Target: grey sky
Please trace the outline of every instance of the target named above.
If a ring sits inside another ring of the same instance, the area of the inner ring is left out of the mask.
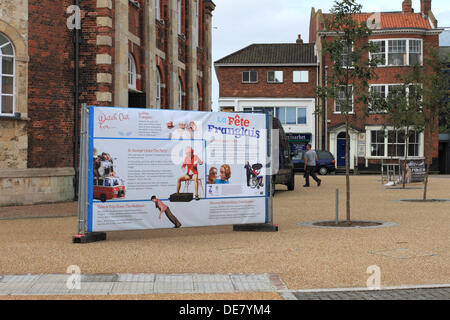
[[[334,4],[334,0],[314,0],[310,1],[304,0],[212,0],[217,5],[213,15],[213,61],[218,60],[253,43],[294,43],[299,33],[306,44],[309,40],[309,25],[311,8],[320,9],[324,12],[329,12]],[[396,11],[401,10],[403,0],[360,0],[363,12]],[[450,27],[450,11],[449,0],[432,0],[432,9],[440,27]],[[218,105],[219,87],[215,71],[213,70],[212,88],[213,110],[217,111]],[[420,12],[420,0],[412,0],[412,6],[415,12]]]

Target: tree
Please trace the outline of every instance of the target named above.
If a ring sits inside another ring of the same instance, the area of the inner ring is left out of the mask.
[[[337,109],[344,117],[346,132],[346,149],[345,153],[346,173],[346,219],[349,224],[351,222],[350,207],[350,186],[349,163],[349,136],[350,118],[349,113],[353,113],[353,106],[362,103],[366,104],[369,99],[369,80],[375,77],[375,73],[374,68],[378,62],[376,58],[369,60],[368,55],[369,52],[375,52],[375,46],[367,40],[371,32],[366,22],[359,23],[356,19],[356,15],[360,14],[362,6],[354,0],[336,0],[331,12],[332,13],[325,18],[326,36],[331,38],[332,41],[325,39],[323,45],[323,54],[328,55],[332,63],[331,69],[328,74],[327,85],[318,87],[316,91],[319,97],[323,99],[331,98],[335,100]]]
[[[423,107],[422,120],[424,124],[424,130],[428,138],[426,145],[427,149],[426,156],[426,171],[424,185],[423,201],[427,201],[427,192],[429,172],[432,159],[432,145],[433,135],[439,131],[439,117],[441,113],[448,114],[449,109],[448,96],[448,79],[445,74],[440,60],[438,48],[431,46],[427,46],[428,55],[424,59],[424,69],[421,75],[423,86]]]
[[[405,142],[403,172],[403,188],[405,188],[406,178],[406,165],[409,153],[409,143],[412,135],[423,131],[422,89],[421,78],[421,68],[417,63],[410,72],[404,76],[396,75],[400,84],[389,86],[387,97],[371,89],[370,98],[370,102],[368,112],[374,112],[379,113],[384,120],[383,128],[386,132],[387,127],[397,135],[404,136],[403,141]]]

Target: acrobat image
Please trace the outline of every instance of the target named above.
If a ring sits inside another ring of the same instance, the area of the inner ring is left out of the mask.
[[[93,171],[94,175],[93,188],[93,198],[105,202],[112,199],[123,198],[125,197],[125,188],[123,180],[119,178],[116,174],[114,170],[114,166],[112,157],[107,153],[103,152],[103,153],[97,155],[94,159],[94,166]]]
[[[170,195],[170,202],[190,202],[193,198],[193,193],[189,193],[189,189],[193,181],[194,184],[195,192],[195,200],[200,200],[199,193],[199,185],[203,191],[203,186],[199,177],[198,165],[203,165],[203,161],[196,155],[194,153],[194,149],[188,146],[185,150],[185,158],[181,168],[183,170],[187,170],[185,174],[178,178],[177,183],[177,188],[176,193]],[[180,191],[183,183],[183,191],[181,194]]]
[[[263,177],[260,173],[263,166],[259,163],[253,164],[252,167],[248,161],[245,166],[246,172],[247,182],[247,186],[254,189],[255,188],[259,189],[259,188],[264,186],[263,181]]]
[[[184,122],[180,122],[177,128],[174,124],[173,121],[168,121],[167,124],[167,128],[169,132],[169,139],[182,140],[190,140],[194,139],[194,136],[197,130],[197,126],[195,122],[193,121],[192,121],[188,123]]]
[[[231,169],[230,165],[226,164],[224,164],[220,167],[219,171],[216,167],[212,167],[209,169],[209,173],[207,177],[207,184],[229,184],[229,180],[231,177]],[[218,172],[221,172],[220,173],[220,177],[218,178]]]
[[[155,207],[160,210],[159,219],[161,219],[163,213],[165,213],[166,217],[174,224],[174,228],[180,228],[181,226],[181,224],[177,218],[173,214],[168,206],[166,205],[160,200],[155,196],[152,196],[151,199],[155,204]]]

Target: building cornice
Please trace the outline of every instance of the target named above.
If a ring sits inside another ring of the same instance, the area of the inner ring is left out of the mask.
[[[427,29],[411,28],[397,28],[393,29],[388,29],[372,30],[372,34],[370,35],[379,35],[384,34],[388,35],[397,34],[406,34],[429,35],[438,35],[444,31],[444,28]],[[319,31],[316,33],[320,36],[336,36],[344,33],[341,32],[329,31]]]
[[[250,63],[215,63],[214,66],[217,67],[270,67],[274,66],[281,67],[294,67],[298,66],[305,67],[315,67],[319,66],[319,63],[270,63],[264,64],[258,63],[260,64]]]

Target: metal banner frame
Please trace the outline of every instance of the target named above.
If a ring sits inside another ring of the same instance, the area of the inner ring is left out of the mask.
[[[106,232],[89,232],[89,179],[91,175],[89,164],[90,136],[93,135],[92,128],[90,128],[90,112],[93,112],[93,109],[82,103],[81,110],[80,153],[79,169],[78,198],[78,213],[77,232],[73,237],[73,243],[87,243],[97,241],[106,240]],[[273,202],[272,185],[273,181],[272,177],[273,171],[271,166],[266,176],[266,204],[266,223],[233,225],[233,231],[278,231],[278,226],[273,224]],[[273,124],[272,115],[267,115],[266,119],[267,137],[267,156],[270,160],[272,156],[272,141]]]

